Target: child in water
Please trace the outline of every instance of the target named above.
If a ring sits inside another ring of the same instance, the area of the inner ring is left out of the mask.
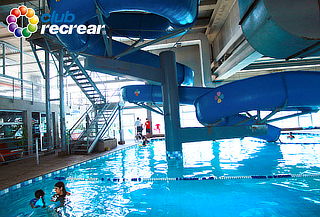
[[[148,138],[145,136],[143,138],[142,146],[146,146],[149,142]]]
[[[65,198],[68,195],[70,195],[70,193],[66,191],[65,184],[62,182],[58,182],[54,185],[54,189],[56,193],[56,194],[53,195],[51,199],[52,202],[60,202],[60,206],[64,204]]]
[[[43,190],[39,189],[41,190],[37,190],[35,193],[35,198],[33,198],[30,202],[30,206],[33,208],[38,208],[40,207],[44,208],[45,206],[44,198],[43,198],[45,194]]]
[[[287,137],[287,138],[292,139],[296,138],[295,137],[291,131],[288,136]]]

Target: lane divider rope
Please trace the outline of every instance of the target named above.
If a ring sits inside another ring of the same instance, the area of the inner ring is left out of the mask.
[[[320,177],[320,173],[318,174],[289,174],[267,175],[261,175],[239,176],[222,176],[218,177],[214,176],[206,177],[187,177],[165,178],[102,178],[104,177],[98,178],[88,178],[60,177],[56,177],[53,179],[58,180],[67,180],[72,181],[70,180],[78,181],[82,180],[83,181],[100,181],[121,182],[134,182],[155,181],[190,181],[211,180],[228,180],[259,179],[269,179],[290,178],[311,178]]]

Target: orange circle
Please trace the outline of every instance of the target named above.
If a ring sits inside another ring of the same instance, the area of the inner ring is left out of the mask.
[[[35,15],[35,11],[34,10],[29,8],[28,10],[27,8],[27,12],[26,17],[31,18]]]
[[[22,16],[26,15],[28,11],[28,8],[25,6],[21,6],[18,8],[20,11]]]

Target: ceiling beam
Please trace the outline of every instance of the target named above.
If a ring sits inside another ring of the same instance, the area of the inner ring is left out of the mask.
[[[163,78],[161,69],[144,65],[127,62],[122,61],[118,60],[113,60],[108,58],[95,56],[87,56],[85,60],[85,69],[98,72],[111,75],[124,77],[131,80],[137,80],[150,82],[151,84],[155,84],[159,85],[163,82]]]
[[[13,37],[13,34],[11,33],[7,33],[9,34],[2,35],[0,36],[0,40],[5,39],[12,37]]]
[[[199,11],[214,10],[216,7],[217,0],[204,0],[206,1],[201,1],[199,5]]]
[[[213,5],[217,4],[217,0],[204,0],[200,1],[199,7],[200,6]]]
[[[192,28],[193,29],[202,29],[207,28],[209,20],[209,18],[200,18],[202,19],[197,19],[196,23],[195,24]]]
[[[216,3],[216,8],[213,12],[210,19],[208,26],[205,33],[208,37],[210,42],[212,42],[219,32],[221,28],[225,22],[233,5],[238,2],[235,1],[237,0],[218,0],[217,5]]]

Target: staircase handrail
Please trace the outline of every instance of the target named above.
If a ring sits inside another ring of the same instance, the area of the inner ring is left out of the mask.
[[[89,112],[93,109],[93,105],[91,103],[91,105],[78,120],[69,130],[69,134],[70,136],[73,132],[80,124]]]
[[[111,107],[111,106],[115,104],[109,102],[111,98],[120,94],[120,88],[119,88],[115,90],[112,95],[108,101],[98,113],[95,117],[90,123],[88,127],[82,132],[78,138],[78,140],[81,140],[84,136],[89,134],[92,130],[93,129],[92,127],[97,121],[101,115],[102,113],[102,115],[106,121],[108,121],[107,120],[104,115],[104,111]],[[114,109],[115,108],[111,109],[114,110]],[[117,107],[116,105],[115,107]]]
[[[110,128],[111,124],[114,120],[116,116],[117,110],[118,110],[120,105],[119,104],[118,102],[117,104],[114,108],[111,114],[108,118],[100,131],[94,140],[90,145],[88,148],[88,153],[92,153],[91,152],[94,148],[99,139],[105,134],[107,129]]]

